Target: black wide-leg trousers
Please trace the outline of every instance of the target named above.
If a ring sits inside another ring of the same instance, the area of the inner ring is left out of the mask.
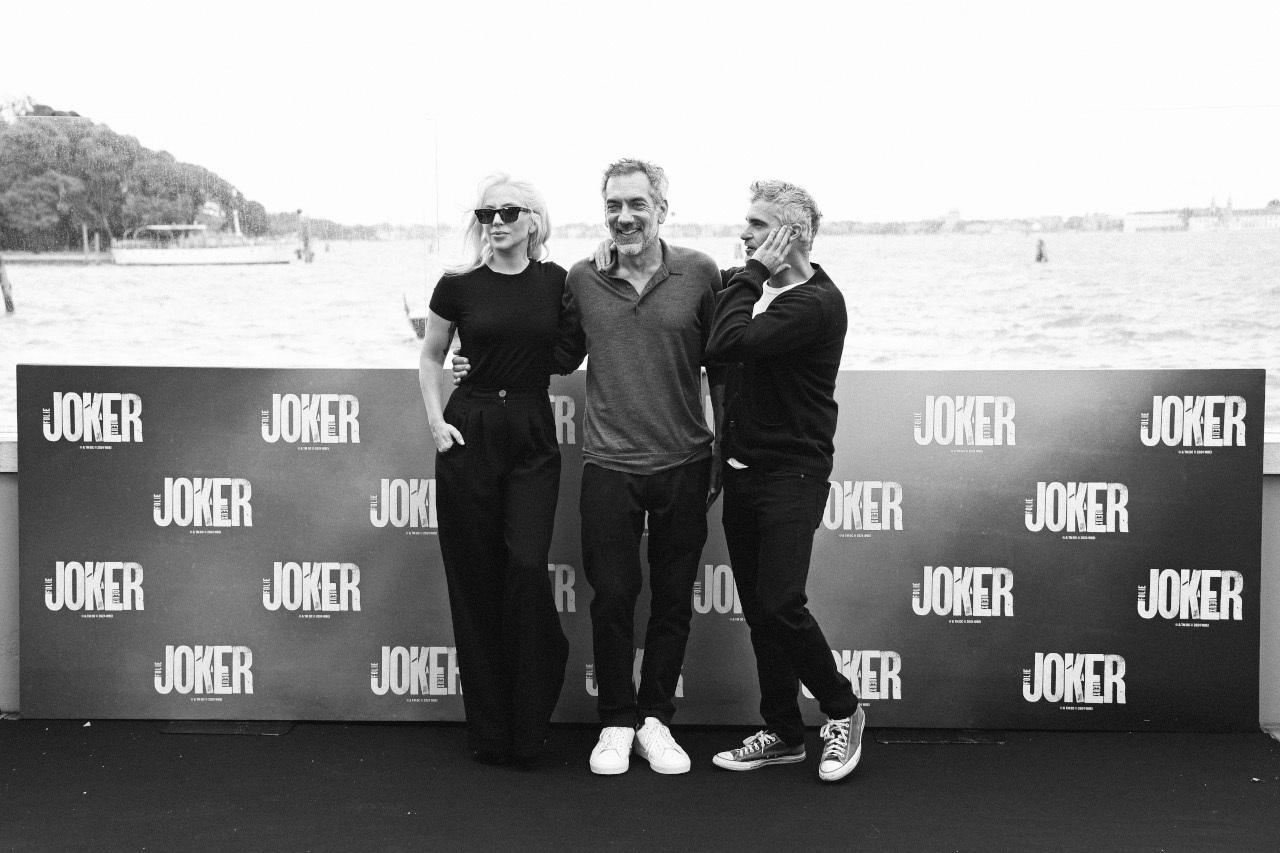
[[[854,715],[859,705],[849,680],[839,671],[826,638],[807,607],[806,586],[815,531],[821,520],[829,487],[825,479],[799,474],[778,474],[724,466],[723,525],[734,576],[755,655],[761,695],[760,710],[768,729],[792,746],[804,742],[804,726],[797,698],[801,681],[816,698],[823,713],[836,720]]]
[[[451,396],[443,415],[459,431],[466,442],[436,456],[439,538],[448,587],[470,748],[531,758],[541,751],[564,681],[568,652],[548,573],[548,557],[558,497],[561,461],[547,391],[489,391],[462,386]]]

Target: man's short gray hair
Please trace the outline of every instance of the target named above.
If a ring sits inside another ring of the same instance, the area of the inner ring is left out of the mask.
[[[758,180],[750,186],[751,204],[761,200],[776,205],[781,220],[788,225],[794,224],[800,226],[799,245],[806,256],[810,253],[813,241],[818,232],[822,214],[811,195],[800,186],[779,180]]]
[[[601,192],[603,197],[609,179],[635,173],[641,173],[645,175],[650,185],[655,204],[660,205],[666,201],[668,186],[668,181],[664,170],[658,165],[638,159],[624,158],[609,165],[604,172],[601,184]]]

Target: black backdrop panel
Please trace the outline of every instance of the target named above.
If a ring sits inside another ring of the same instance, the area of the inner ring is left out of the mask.
[[[843,670],[853,679],[875,726],[987,728],[1251,730],[1257,725],[1263,371],[847,372],[840,375],[837,453],[826,515],[816,534],[809,601]],[[29,717],[414,720],[462,719],[461,695],[436,529],[433,450],[414,371],[55,367],[19,366],[21,709]],[[694,624],[681,685],[677,723],[746,723],[756,721],[754,667],[716,505],[694,600]],[[572,650],[557,720],[595,720],[588,587],[580,571],[578,491],[584,383],[581,373],[553,381],[551,393],[565,464],[549,570]],[[807,719],[821,721],[815,702],[804,699]]]

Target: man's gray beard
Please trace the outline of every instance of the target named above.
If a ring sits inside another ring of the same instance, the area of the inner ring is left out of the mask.
[[[618,242],[617,238],[618,234],[613,235],[615,247],[619,253],[631,256],[641,255],[653,245],[658,240],[658,235],[656,229],[651,235],[644,232],[640,232],[644,239],[639,242],[623,243]]]

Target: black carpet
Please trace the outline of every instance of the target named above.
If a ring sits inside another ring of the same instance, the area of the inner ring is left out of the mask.
[[[661,777],[635,757],[627,775],[592,776],[586,762],[598,730],[575,725],[554,728],[546,763],[534,772],[490,767],[470,762],[461,725],[299,723],[284,735],[165,734],[162,721],[0,721],[0,849],[7,851],[216,851],[619,850],[1166,851],[1280,851],[1280,744],[1263,734],[1000,733],[1003,742],[881,743],[869,729],[859,768],[840,784],[822,784],[816,777],[818,738],[811,732],[807,762],[734,774],[711,766],[710,756],[741,741],[751,730],[677,727],[673,731],[694,760],[692,773]]]

